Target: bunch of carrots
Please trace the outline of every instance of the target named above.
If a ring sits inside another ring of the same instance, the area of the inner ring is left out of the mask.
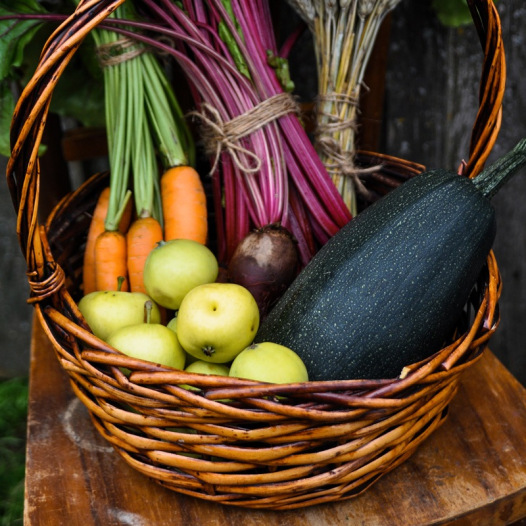
[[[191,239],[204,244],[207,240],[208,229],[206,197],[200,176],[192,166],[194,159],[194,146],[179,105],[163,70],[154,55],[136,42],[120,37],[118,33],[102,29],[94,32],[95,42],[100,53],[104,72],[106,117],[110,170],[110,184],[100,194],[92,217],[85,250],[83,268],[84,295],[96,290],[125,290],[144,292],[143,269],[147,256],[159,242],[178,238]],[[114,13],[117,18],[132,20],[135,14],[128,1]]]
[[[200,176],[193,167],[186,165],[172,167],[166,170],[161,177],[161,197],[163,208],[163,226],[156,218],[146,215],[138,216],[134,213],[131,200],[128,200],[116,230],[108,230],[105,225],[109,204],[111,190],[109,186],[101,192],[92,216],[84,255],[83,274],[84,294],[97,290],[130,290],[134,292],[145,292],[143,280],[143,270],[146,259],[150,252],[160,241],[181,238],[194,240],[203,244],[207,241],[208,225],[206,197]],[[118,288],[119,276],[126,278]]]

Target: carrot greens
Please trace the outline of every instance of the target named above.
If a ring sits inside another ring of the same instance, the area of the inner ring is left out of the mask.
[[[106,120],[110,168],[110,201],[105,225],[107,230],[115,230],[129,195],[129,188],[132,186],[137,216],[150,216],[162,223],[162,208],[160,196],[158,156],[164,168],[193,163],[195,158],[192,138],[185,121],[184,116],[165,73],[153,52],[134,38],[133,30],[126,38],[110,28],[96,28],[93,33],[104,74]],[[138,19],[132,2],[126,2],[118,7],[111,18],[118,20],[132,21]],[[131,184],[130,175],[134,178]]]

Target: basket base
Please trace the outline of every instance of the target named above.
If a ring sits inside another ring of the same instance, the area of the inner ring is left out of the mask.
[[[28,428],[25,519],[27,524],[80,524],[87,526],[121,523],[120,516],[140,518],[142,523],[169,526],[176,524],[242,524],[246,526],[286,524],[292,526],[308,524],[375,524],[379,526],[412,525],[453,522],[461,517],[469,523],[498,525],[509,524],[526,516],[526,480],[524,476],[524,459],[526,455],[526,391],[489,351],[463,376],[458,393],[452,403],[446,423],[428,438],[408,460],[372,485],[365,493],[349,500],[292,511],[259,511],[215,504],[202,498],[195,499],[164,488],[128,466],[94,428],[84,406],[76,401],[67,377],[58,363],[52,346],[37,321],[33,327]]]
[[[411,457],[422,442],[439,427],[443,424],[447,417],[448,408],[446,407],[434,416],[422,432],[412,439],[409,445],[402,440],[398,445],[388,449],[377,461],[379,469],[370,471],[365,458],[359,463],[353,462],[315,469],[310,479],[303,479],[298,483],[283,483],[254,485],[222,486],[207,484],[205,475],[201,481],[197,472],[194,476],[166,469],[153,468],[148,458],[146,463],[141,460],[141,452],[134,453],[115,446],[117,453],[134,469],[168,489],[182,494],[220,504],[242,508],[281,510],[291,510],[350,499],[362,494],[384,475],[391,471]],[[93,413],[91,416],[98,431],[107,439],[111,439],[104,430],[104,425]],[[331,476],[340,478],[344,471],[347,476],[333,484],[329,484],[319,487],[320,481]],[[302,490],[301,485],[308,487]]]

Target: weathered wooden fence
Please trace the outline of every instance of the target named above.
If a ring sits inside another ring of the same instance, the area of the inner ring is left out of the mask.
[[[468,141],[477,106],[478,88],[482,55],[480,44],[472,27],[448,30],[439,23],[430,7],[431,1],[403,0],[392,16],[389,59],[387,68],[383,147],[387,153],[420,162],[431,168],[440,167],[455,169],[461,160],[468,155]],[[494,249],[503,279],[503,295],[500,303],[501,319],[500,326],[491,342],[491,348],[522,383],[526,383],[526,253],[526,170],[522,170],[493,200],[497,215],[497,236]],[[526,22],[526,3],[522,0],[499,0],[496,4],[500,14],[507,61],[507,79],[501,130],[489,161],[511,149],[519,139],[526,136],[526,34],[524,30]]]

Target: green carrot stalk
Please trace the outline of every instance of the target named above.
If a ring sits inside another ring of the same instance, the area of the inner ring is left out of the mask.
[[[145,48],[143,44],[128,37],[124,38],[118,33],[109,29],[97,29],[93,33],[97,46],[104,51],[104,74],[110,172],[110,203],[105,224],[107,229],[115,229],[125,206],[125,198],[130,186],[130,174],[133,173],[133,190],[137,216],[148,215],[155,217],[162,225],[162,217],[157,153],[164,168],[195,163],[195,149],[192,137],[172,88],[161,66],[151,50]],[[115,11],[114,17],[132,22],[136,17],[133,5],[128,1]]]

